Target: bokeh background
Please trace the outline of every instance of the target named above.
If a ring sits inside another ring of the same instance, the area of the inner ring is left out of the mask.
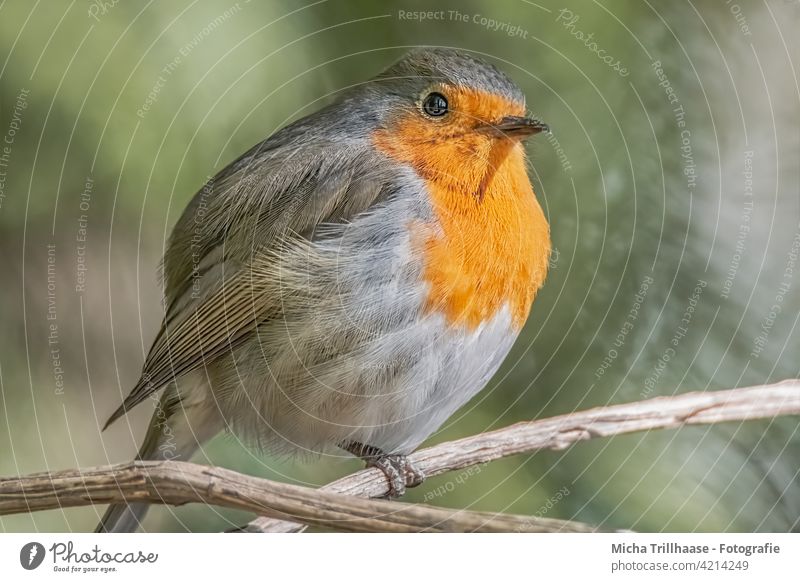
[[[477,52],[502,67],[524,88],[531,111],[552,125],[553,134],[532,139],[529,150],[536,189],[551,221],[554,244],[551,273],[516,348],[492,383],[430,439],[431,443],[578,409],[697,390],[715,390],[798,377],[800,338],[800,92],[798,84],[800,5],[796,0],[695,2],[473,1],[160,2],[6,0],[0,4],[0,318],[0,475],[127,461],[136,449],[152,410],[148,403],[101,435],[99,427],[134,382],[162,315],[157,267],[168,232],[186,203],[204,181],[251,145],[330,100],[337,90],[375,75],[413,45],[451,46]],[[784,531],[800,529],[800,439],[796,417],[624,436],[492,463],[476,471],[431,479],[408,498],[450,507],[544,515],[645,531]],[[320,485],[359,467],[358,462],[325,459],[312,463],[270,458],[223,434],[196,459],[267,478]],[[218,531],[247,520],[246,514],[198,506],[151,510],[144,527],[149,531]],[[103,507],[0,517],[0,531],[87,531],[93,528]],[[413,11],[442,11],[436,19],[414,20]]]

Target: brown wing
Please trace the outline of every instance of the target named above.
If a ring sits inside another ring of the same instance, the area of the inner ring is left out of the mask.
[[[270,265],[283,242],[294,237],[312,238],[315,227],[321,223],[346,220],[366,210],[386,194],[385,181],[374,173],[374,160],[359,159],[358,151],[342,152],[341,146],[333,144],[328,151],[317,151],[313,156],[293,149],[283,154],[259,146],[226,168],[195,196],[173,231],[163,265],[167,311],[164,321],[146,359],[141,377],[121,406],[111,415],[104,428],[166,384],[209,363],[247,340],[259,324],[275,316],[280,308],[280,298],[264,291]],[[195,274],[202,282],[202,289],[197,292]],[[364,175],[355,169],[364,167]]]

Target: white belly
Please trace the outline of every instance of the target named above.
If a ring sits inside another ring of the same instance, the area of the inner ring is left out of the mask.
[[[504,309],[493,320],[472,331],[458,331],[447,327],[442,316],[432,315],[410,327],[396,330],[357,348],[350,353],[324,361],[317,361],[317,355],[304,355],[305,342],[287,338],[279,350],[252,342],[238,350],[237,367],[216,368],[215,394],[224,416],[236,431],[269,449],[320,452],[341,442],[351,440],[370,445],[391,453],[410,453],[459,408],[483,388],[502,362],[516,337],[508,310]]]

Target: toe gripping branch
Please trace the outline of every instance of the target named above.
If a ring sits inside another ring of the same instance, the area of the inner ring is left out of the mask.
[[[382,471],[387,479],[389,487],[387,497],[392,498],[404,495],[407,487],[412,488],[421,484],[425,478],[424,473],[414,466],[404,454],[387,454],[379,448],[353,441],[348,441],[341,444],[341,448],[362,459],[368,467],[375,467]]]

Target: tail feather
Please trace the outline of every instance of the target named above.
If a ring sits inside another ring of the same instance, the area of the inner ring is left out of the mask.
[[[95,529],[95,533],[126,533],[135,532],[140,525],[149,508],[149,504],[137,502],[123,504],[113,504],[108,507],[101,521]]]
[[[143,443],[137,456],[138,460],[188,460],[201,444],[219,432],[223,426],[216,409],[210,409],[203,400],[183,402],[176,396],[176,390],[170,386],[161,399],[158,407],[152,417]],[[98,533],[107,532],[112,533],[133,532],[137,530],[145,516],[151,504],[139,502],[111,504],[94,531]]]
[[[123,533],[136,531],[140,525],[150,507],[150,503],[133,502],[110,505],[95,530],[96,533]],[[145,440],[137,456],[138,460],[154,460],[160,457],[160,443],[163,439],[159,438],[162,431],[156,422],[157,412],[151,420]]]

